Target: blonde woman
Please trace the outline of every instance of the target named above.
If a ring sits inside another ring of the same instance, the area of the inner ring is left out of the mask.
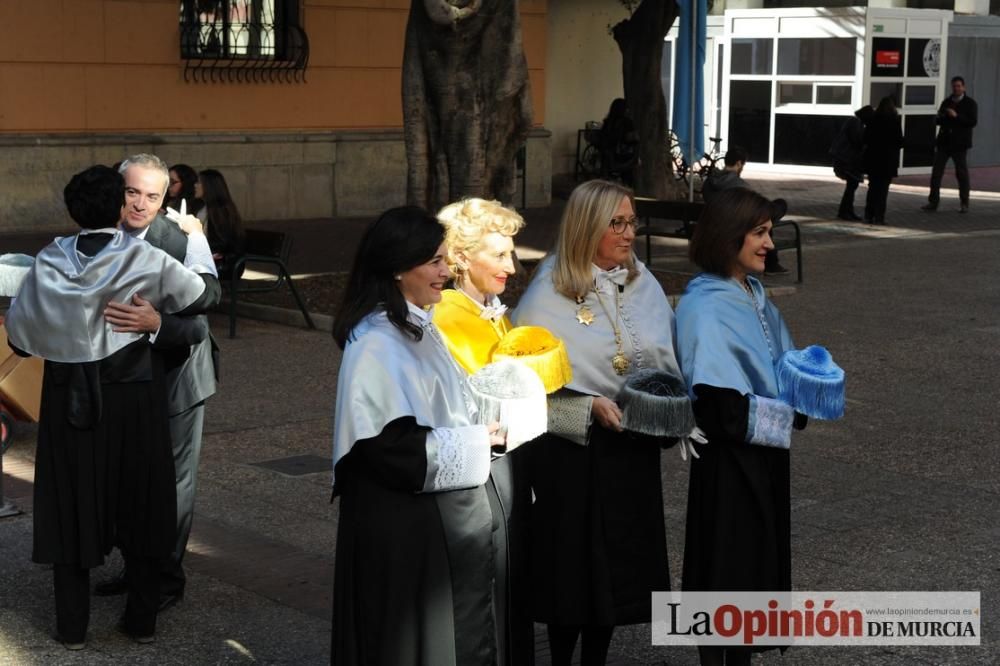
[[[449,263],[454,279],[454,289],[442,291],[442,300],[435,309],[434,321],[445,337],[450,351],[467,372],[473,373],[489,363],[493,349],[512,326],[498,297],[505,289],[508,278],[514,273],[514,237],[525,224],[519,213],[502,206],[499,202],[472,198],[445,206],[437,217],[445,227]]]
[[[443,290],[441,302],[434,307],[433,320],[453,356],[468,373],[474,373],[490,362],[493,350],[512,326],[498,297],[505,289],[507,280],[514,272],[514,236],[525,224],[520,215],[497,202],[471,198],[447,206],[439,212],[438,219],[444,225],[449,264],[454,278],[454,289]],[[486,486],[493,514],[495,559],[494,607],[497,626],[498,664],[512,666],[534,663],[533,626],[527,602],[526,548],[527,511],[530,507],[530,487],[520,482],[516,471],[523,452],[520,448],[492,461],[490,478]]]
[[[530,564],[533,618],[548,625],[553,665],[570,664],[577,640],[582,635],[581,664],[604,664],[614,626],[650,622],[650,591],[670,589],[660,475],[660,447],[669,442],[631,435],[621,429],[622,412],[615,401],[629,373],[647,367],[679,374],[673,342],[674,315],[658,282],[634,256],[635,218],[632,191],[619,184],[595,179],[576,187],[566,205],[555,251],[542,262],[513,316],[514,324],[544,326],[564,341],[571,361],[573,380],[549,399],[549,432],[531,445],[529,477],[536,498],[531,510]]]

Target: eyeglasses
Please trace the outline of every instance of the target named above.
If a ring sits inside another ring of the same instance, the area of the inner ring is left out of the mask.
[[[627,226],[632,228],[634,231],[637,227],[637,217],[633,216],[628,218],[622,217],[616,217],[611,219],[610,224],[611,229],[617,234],[624,234]]]

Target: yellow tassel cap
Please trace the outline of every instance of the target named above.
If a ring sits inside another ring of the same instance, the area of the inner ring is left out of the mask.
[[[522,326],[511,329],[500,341],[492,354],[492,362],[507,359],[523,363],[535,371],[541,379],[547,393],[552,393],[572,381],[572,368],[564,343],[545,328],[534,326]]]

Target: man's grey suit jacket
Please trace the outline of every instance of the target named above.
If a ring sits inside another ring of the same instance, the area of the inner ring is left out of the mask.
[[[208,328],[208,319],[205,314],[192,317],[175,317],[163,314],[160,332],[154,345],[165,353],[167,360],[167,374],[168,406],[170,415],[178,414],[200,403],[215,393],[218,367],[218,347]],[[145,240],[183,263],[187,250],[187,236],[178,226],[161,215],[157,215],[146,234]],[[206,280],[206,288],[215,290],[217,304],[222,292],[218,280]],[[189,354],[175,353],[189,350]]]

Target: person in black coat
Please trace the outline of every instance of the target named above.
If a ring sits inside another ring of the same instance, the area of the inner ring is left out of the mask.
[[[603,121],[599,136],[602,178],[616,177],[629,186],[634,185],[634,172],[638,162],[638,137],[625,100],[617,97],[611,104],[607,115]]]
[[[899,152],[903,144],[901,120],[892,98],[884,97],[865,128],[864,166],[869,178],[869,186],[866,201],[864,218],[866,223],[875,224],[884,224],[888,192],[891,181],[898,174]]]
[[[830,150],[835,175],[845,181],[845,187],[838,211],[838,219],[857,221],[863,219],[856,215],[854,207],[854,195],[859,185],[864,179],[863,155],[864,151],[864,128],[874,111],[870,105],[865,105],[844,122]]]
[[[961,76],[956,76],[951,79],[952,95],[941,103],[935,122],[939,127],[936,143],[928,202],[922,210],[933,211],[937,209],[940,197],[940,186],[945,167],[949,159],[953,159],[960,192],[960,213],[967,213],[969,204],[970,184],[966,156],[968,149],[972,147],[972,131],[978,120],[978,107],[976,102],[965,94],[965,82]]]

